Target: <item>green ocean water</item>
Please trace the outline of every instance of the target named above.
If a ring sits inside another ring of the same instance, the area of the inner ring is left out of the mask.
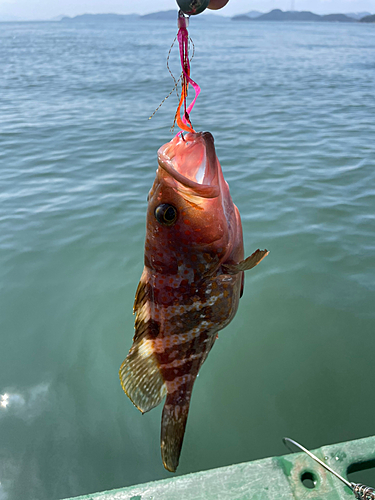
[[[156,150],[174,136],[170,132],[178,97],[171,95],[152,119],[148,118],[174,85],[165,63],[176,29],[174,23],[137,22],[104,24],[16,23],[0,24],[0,500],[52,500],[169,477],[161,463],[159,442],[161,406],[142,417],[122,391],[117,372],[130,347],[133,334],[132,304],[143,265],[146,197],[156,172]],[[178,475],[285,453],[281,438],[287,434],[310,448],[375,434],[375,388],[372,373],[375,343],[375,27],[355,24],[192,22],[190,31],[196,46],[191,75],[203,89],[191,118],[196,129],[212,132],[225,177],[242,216],[246,255],[261,247],[271,251],[265,262],[246,275],[245,292],[235,319],[220,335],[195,385]],[[171,70],[178,75],[177,48],[171,53]]]

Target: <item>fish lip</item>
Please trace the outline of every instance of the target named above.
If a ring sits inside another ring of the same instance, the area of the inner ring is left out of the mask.
[[[214,198],[218,197],[220,193],[220,189],[219,185],[201,184],[186,177],[175,169],[171,160],[164,152],[166,144],[160,148],[158,152],[158,165],[179,183],[188,188],[194,191],[194,194],[205,198]],[[200,132],[195,134],[195,140],[203,139],[206,149],[206,161],[211,165],[216,165],[217,158],[216,157],[216,153],[214,145],[214,138],[210,132]]]

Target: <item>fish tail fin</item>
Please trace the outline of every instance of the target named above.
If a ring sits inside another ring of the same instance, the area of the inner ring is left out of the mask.
[[[167,394],[167,396],[162,415],[161,432],[161,453],[164,466],[169,472],[175,472],[179,463],[179,459],[183,442],[183,441],[190,403],[191,390],[189,394],[186,393],[181,397],[176,398],[176,393]]]
[[[148,411],[159,404],[167,392],[164,380],[160,372],[156,358],[152,348],[152,341],[144,337],[135,340],[129,353],[120,368],[119,375],[122,387],[124,391],[136,407],[143,413]]]

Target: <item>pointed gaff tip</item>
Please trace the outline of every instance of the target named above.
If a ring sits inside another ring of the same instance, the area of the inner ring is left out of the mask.
[[[305,453],[316,462],[331,473],[346,485],[350,489],[354,492],[353,485],[355,484],[350,482],[330,467],[320,459],[314,454],[299,443],[294,440],[290,438],[285,437],[283,440],[284,444],[292,451],[288,445],[288,443],[292,444]]]
[[[292,448],[291,450],[290,445],[291,441],[290,438],[286,437],[283,437],[282,439],[283,443],[288,449],[288,450],[292,452]]]
[[[291,445],[293,445],[298,449],[301,451],[305,451],[304,447],[292,439],[287,437],[283,437],[282,439],[283,443],[288,449],[290,452],[294,453],[293,448],[292,450]]]

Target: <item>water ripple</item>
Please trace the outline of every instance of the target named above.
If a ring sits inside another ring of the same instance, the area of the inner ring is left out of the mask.
[[[164,63],[176,31],[174,23],[140,23],[91,24],[43,23],[1,24],[0,37],[0,301],[0,394],[9,394],[9,408],[0,408],[0,431],[5,438],[0,451],[0,494],[11,500],[22,498],[61,498],[165,477],[160,465],[158,445],[159,414],[141,420],[123,395],[117,379],[117,369],[130,346],[133,331],[132,302],[143,264],[146,200],[157,166],[156,151],[168,140],[178,99],[172,94],[151,120],[147,120],[174,85]],[[373,366],[375,278],[375,101],[374,31],[371,26],[267,23],[191,23],[191,34],[197,48],[191,71],[203,89],[192,117],[195,128],[213,132],[218,154],[234,200],[242,215],[246,253],[264,247],[271,251],[265,262],[246,277],[245,293],[235,320],[224,332],[204,368],[197,386],[179,473],[284,453],[277,445],[286,425],[304,435],[306,441],[333,442],[373,434],[373,385],[371,377],[363,377]],[[365,416],[347,407],[347,391],[367,401]],[[47,388],[37,412],[31,395],[36,388]],[[357,352],[362,347],[360,371],[349,353]],[[177,49],[170,61],[174,74],[179,74]],[[310,417],[321,414],[322,424],[317,429]],[[216,427],[210,435],[204,422],[213,421]],[[30,409],[33,417],[28,420],[23,412]]]

